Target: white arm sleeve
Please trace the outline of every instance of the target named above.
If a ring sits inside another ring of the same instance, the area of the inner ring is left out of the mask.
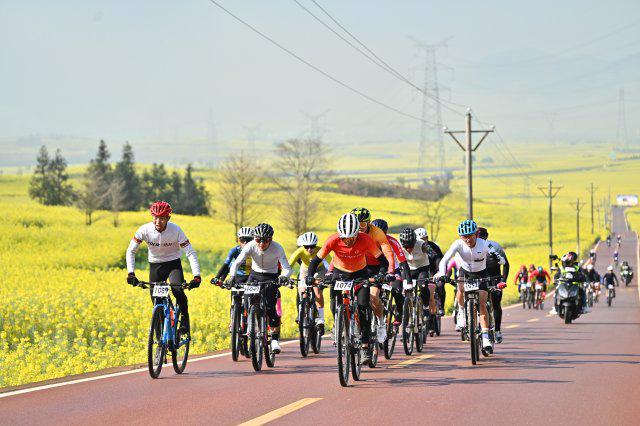
[[[458,241],[460,240],[456,240],[450,247],[444,255],[439,264],[439,273],[443,275],[446,275],[447,270],[447,266],[450,261],[458,251]]]
[[[291,275],[292,271],[285,253],[284,248],[280,247],[279,250],[279,261],[282,267],[281,276],[285,276],[288,277]]]
[[[253,241],[245,245],[244,247],[236,258],[232,263],[230,267],[229,277],[231,278],[235,277],[236,273],[237,273],[238,267],[241,264],[245,261],[248,255],[248,252],[253,242]]]
[[[190,243],[185,246],[181,248],[185,253],[189,261],[193,276],[199,276],[201,275],[199,263],[197,255],[195,251]]]
[[[135,239],[132,239],[130,243],[126,252],[126,257],[127,273],[133,273],[135,269],[135,256],[138,249],[140,245]]]

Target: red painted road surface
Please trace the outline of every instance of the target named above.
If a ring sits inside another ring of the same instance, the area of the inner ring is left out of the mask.
[[[145,371],[14,395],[0,394],[0,424],[147,424],[172,421],[182,424],[234,425],[271,413],[271,417],[258,419],[252,424],[261,424],[270,419],[275,424],[325,423],[330,424],[422,424],[426,423],[447,424],[638,424],[640,412],[640,308],[637,281],[635,277],[630,287],[618,287],[612,308],[601,302],[588,314],[566,326],[559,317],[548,315],[551,304],[548,299],[544,312],[515,307],[505,310],[503,322],[504,342],[496,347],[495,354],[472,367],[467,343],[461,342],[450,318],[443,322],[443,335],[427,342],[424,353],[406,357],[399,342],[392,360],[381,360],[377,369],[363,368],[362,380],[344,389],[339,384],[333,346],[325,339],[322,354],[301,358],[295,344],[285,346],[274,367],[255,374],[248,359],[234,364],[229,356],[190,363],[182,376],[175,375],[170,365],[165,366],[160,379],[152,380]],[[619,257],[629,261],[638,274],[636,233],[627,232],[622,211],[614,210],[614,230],[624,235]],[[611,247],[599,244],[597,269],[602,271],[611,259],[616,240]],[[300,405],[273,412],[305,398],[319,398]],[[408,360],[416,360],[413,364],[399,364]]]

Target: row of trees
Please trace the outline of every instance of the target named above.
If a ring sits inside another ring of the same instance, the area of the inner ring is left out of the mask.
[[[121,160],[114,165],[110,163],[111,155],[104,141],[100,141],[96,157],[92,159],[80,182],[80,187],[76,190],[69,182],[66,161],[58,149],[52,158],[44,145],[38,153],[36,169],[30,183],[29,193],[32,198],[45,205],[75,205],[85,213],[86,224],[90,225],[93,220],[93,214],[98,210],[108,210],[112,212],[114,225],[118,227],[120,211],[133,211],[148,207],[150,203],[156,200],[164,200],[171,203],[176,213],[195,215],[206,215],[209,210],[209,195],[201,179],[196,179],[193,175],[193,169],[190,164],[182,174],[175,170],[169,173],[163,164],[153,164],[150,170],[144,170],[140,176],[137,172],[133,150],[130,144],[124,144]]]

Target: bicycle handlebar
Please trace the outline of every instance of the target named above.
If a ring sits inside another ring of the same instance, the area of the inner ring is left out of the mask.
[[[168,286],[172,288],[180,288],[184,289],[188,288],[188,284],[187,282],[177,283],[179,284],[173,283],[168,283],[165,281],[157,282],[153,282],[139,281],[137,286],[144,289],[147,289],[151,287],[158,286]]]

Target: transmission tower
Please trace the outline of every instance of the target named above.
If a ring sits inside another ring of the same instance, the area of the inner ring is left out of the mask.
[[[624,88],[619,88],[618,114],[617,139],[618,148],[628,148],[628,139],[626,122],[625,99]]]
[[[440,176],[444,176],[445,170],[445,155],[443,133],[441,132],[442,126],[442,116],[440,98],[440,94],[442,87],[439,83],[438,76],[438,70],[437,53],[438,49],[447,47],[448,38],[436,44],[427,44],[421,41],[411,37],[415,44],[416,49],[423,53],[425,58],[422,106],[422,122],[420,132],[420,138],[418,158],[418,170],[419,178],[425,178],[425,165],[427,161],[427,143],[430,138],[436,142],[436,163],[438,167]]]
[[[301,111],[302,114],[306,116],[310,124],[308,134],[309,139],[314,140],[321,140],[326,132],[326,126],[323,124],[321,124],[321,120],[325,119],[330,110],[327,110],[319,114],[310,114],[304,111]]]
[[[244,126],[243,124],[243,128],[246,134],[246,138],[248,143],[248,147],[247,145],[249,155],[256,155],[256,141],[258,132],[260,128],[260,125],[248,126]]]

